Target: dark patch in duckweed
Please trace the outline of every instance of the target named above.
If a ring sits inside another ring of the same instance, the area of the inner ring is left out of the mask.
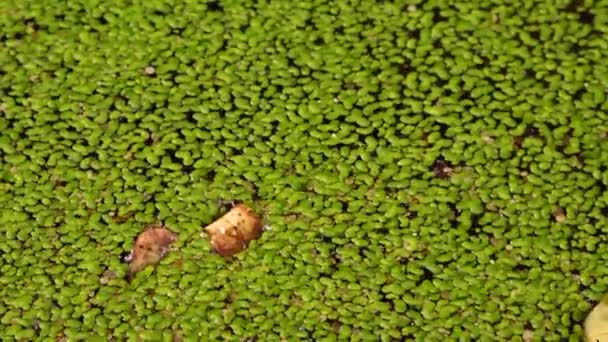
[[[182,169],[181,167],[182,173],[187,175],[191,174],[194,169],[195,168],[191,165],[182,165]]]
[[[608,218],[608,205],[605,206],[600,208],[600,210],[603,216],[607,218]]]
[[[37,22],[36,18],[27,18],[29,19],[25,19],[23,23],[26,27],[29,27],[35,32],[44,28]]]
[[[416,285],[419,286],[424,282],[427,281],[433,281],[435,275],[433,272],[426,268],[422,268],[422,274],[421,274],[416,282]]]
[[[408,209],[405,215],[408,219],[413,219],[417,217],[418,217],[418,215],[417,211]]]
[[[408,30],[407,29],[407,34],[409,38],[411,38],[415,40],[419,40],[420,39],[421,31],[419,28],[414,28],[416,29]]]
[[[189,110],[185,112],[184,115],[186,119],[189,123],[197,125],[198,123],[194,116],[196,112]]]
[[[563,9],[564,11],[572,13],[577,13],[578,11],[579,6],[583,5],[585,1],[581,0],[571,0]]]
[[[533,126],[529,125],[528,125],[525,130],[523,136],[524,138],[531,137],[539,137],[540,135],[539,129]]]
[[[435,24],[445,21],[447,21],[448,18],[441,15],[441,9],[437,7],[434,7],[432,11],[433,15],[433,17],[432,19]]]
[[[576,90],[572,96],[573,100],[577,101],[581,100],[584,95],[586,94],[586,90],[582,87],[577,89]]]
[[[430,170],[435,174],[435,176],[441,179],[449,179],[454,171],[455,166],[453,165],[449,162],[443,159],[438,159],[432,163]]]
[[[588,10],[584,10],[586,11],[581,11],[579,14],[579,21],[585,24],[590,24],[590,25],[594,24],[595,15],[590,11]]]
[[[480,236],[481,233],[482,235],[482,227],[479,223],[480,220],[483,215],[484,214],[471,214],[470,217],[469,221],[467,223],[467,235],[472,237],[476,236]]]
[[[540,31],[536,29],[534,30],[530,30],[529,33],[532,38],[538,41],[542,40],[540,38]]]

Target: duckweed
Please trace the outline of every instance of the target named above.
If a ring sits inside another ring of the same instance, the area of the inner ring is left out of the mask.
[[[604,40],[606,6],[600,2],[519,0],[514,3],[483,1],[273,1],[69,1],[3,1],[0,5],[0,314],[0,340],[196,340],[259,341],[524,340],[562,341],[582,339],[584,319],[607,290],[605,265],[608,200],[606,89],[608,46]],[[272,228],[229,261],[214,253],[210,242],[199,235],[222,211],[220,201],[250,202]],[[127,281],[128,265],[122,258],[143,226],[162,221],[180,236],[171,255]]]

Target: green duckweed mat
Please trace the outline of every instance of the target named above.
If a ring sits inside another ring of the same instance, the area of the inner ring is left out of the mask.
[[[4,0],[0,4],[0,341],[43,341],[403,341],[579,341],[583,334],[582,321],[606,290],[608,213],[608,101],[608,2],[575,0],[535,1],[306,1],[84,0],[74,1]],[[230,262],[214,254],[202,228],[223,213],[220,200],[242,200],[256,209],[271,228]],[[172,251],[156,266],[139,273],[130,283],[124,279],[128,266],[121,258],[145,225],[160,221],[180,235]]]

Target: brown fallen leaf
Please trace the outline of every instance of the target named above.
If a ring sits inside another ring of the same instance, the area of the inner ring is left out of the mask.
[[[131,251],[131,255],[129,267],[128,279],[130,279],[138,272],[150,265],[157,264],[166,254],[169,250],[170,245],[177,239],[177,235],[162,225],[152,225],[145,228],[143,232],[139,234],[135,240],[133,250]]]
[[[205,231],[210,238],[214,250],[219,254],[225,257],[229,257],[245,249],[250,241],[259,237],[263,229],[262,221],[258,217],[250,208],[243,204],[235,204],[227,213],[212,223],[205,227]]]

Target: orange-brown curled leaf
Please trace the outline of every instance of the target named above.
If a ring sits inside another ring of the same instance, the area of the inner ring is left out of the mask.
[[[132,252],[132,257],[129,266],[129,276],[130,278],[136,273],[153,264],[157,264],[167,253],[171,244],[177,239],[177,235],[161,225],[154,225],[152,226],[148,226],[135,240]]]
[[[213,247],[216,252],[223,256],[231,256],[243,250],[251,240],[256,239],[261,234],[263,226],[261,220],[250,208],[243,204],[237,204],[224,215],[212,223],[205,227],[205,231],[209,236]]]

